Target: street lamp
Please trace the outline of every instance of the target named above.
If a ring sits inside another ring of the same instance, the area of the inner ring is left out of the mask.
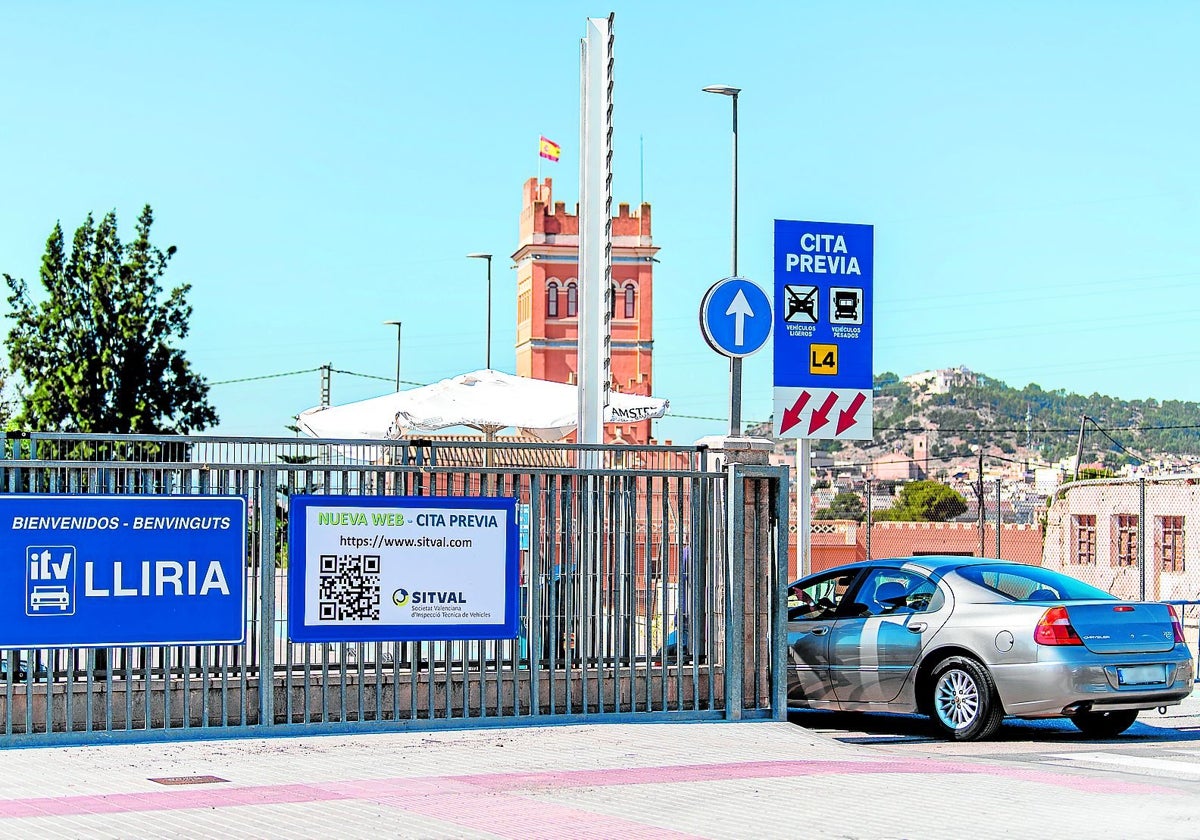
[[[397,320],[391,320],[383,322],[384,325],[393,325],[397,327],[396,365],[395,384],[395,388],[397,392],[400,390],[400,374],[401,352],[401,334],[402,322]]]
[[[713,85],[703,88],[704,92],[727,96],[732,98],[732,240],[731,251],[732,267],[731,276],[738,277],[738,264],[737,260],[738,242],[738,128],[737,108],[738,96],[742,89],[726,85]],[[730,356],[730,388],[729,433],[731,437],[741,436],[742,358]]]
[[[491,268],[492,254],[477,252],[466,255],[468,258],[479,259],[483,259],[487,261],[487,305],[486,352],[486,368],[490,370],[491,366],[490,360],[491,356],[491,325],[492,319],[491,280]]]

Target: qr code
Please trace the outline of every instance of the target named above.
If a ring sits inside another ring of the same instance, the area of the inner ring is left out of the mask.
[[[322,554],[319,563],[318,621],[344,621],[349,620],[378,621],[380,617],[380,556],[364,554]]]

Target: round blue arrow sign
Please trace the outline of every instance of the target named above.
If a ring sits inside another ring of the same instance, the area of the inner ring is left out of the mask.
[[[750,355],[762,348],[770,334],[772,326],[771,304],[765,293],[752,281],[739,277],[729,277],[717,282],[706,293],[699,308],[702,333],[709,346],[720,354],[732,357],[742,357]]]

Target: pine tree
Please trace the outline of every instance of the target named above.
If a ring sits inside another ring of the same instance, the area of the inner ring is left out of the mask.
[[[138,220],[135,241],[123,246],[119,240],[116,212],[108,212],[97,225],[91,213],[76,231],[68,253],[60,223],[55,225],[47,241],[39,276],[44,298],[35,302],[25,281],[4,273],[14,325],[5,339],[11,372],[18,378],[19,411],[12,424],[23,430],[95,433],[187,433],[216,424],[218,417],[208,400],[208,384],[194,371],[175,341],[187,337],[192,308],[185,300],[191,285],[179,285],[164,296],[160,282],[176,249],[173,245],[164,252],[150,244],[153,210],[146,204]]]

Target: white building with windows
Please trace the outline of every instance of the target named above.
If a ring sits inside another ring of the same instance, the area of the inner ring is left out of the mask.
[[[1157,600],[1200,600],[1200,476],[1195,475],[1156,480],[1103,480],[1076,482],[1065,486],[1051,501],[1047,512],[1043,565],[1069,574],[1123,598]]]

